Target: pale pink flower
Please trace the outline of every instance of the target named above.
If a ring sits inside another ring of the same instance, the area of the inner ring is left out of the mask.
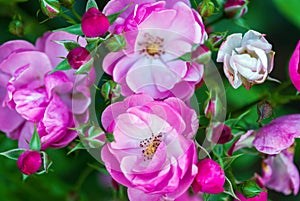
[[[127,45],[125,49],[118,52],[109,53],[104,59],[103,66],[104,71],[113,77],[114,81],[121,85],[121,91],[122,95],[127,96],[136,93],[145,93],[150,95],[156,99],[162,99],[173,96],[177,97],[184,100],[188,100],[194,92],[195,86],[202,78],[203,74],[203,66],[195,63],[191,64],[177,59],[179,57],[188,52],[192,51],[192,45],[195,44],[203,43],[206,35],[201,18],[198,14],[183,2],[177,2],[170,8],[166,8],[166,2],[161,1],[156,3],[148,4],[135,5],[135,10],[129,14],[123,23],[118,24],[117,33],[123,32]]]
[[[294,139],[300,137],[300,114],[295,114],[291,115],[288,115],[276,118],[270,123],[262,127],[257,133],[253,142],[254,147],[260,152],[265,153],[270,155],[277,154],[293,145]]]
[[[289,63],[289,72],[290,78],[293,84],[299,92],[300,90],[300,42],[299,40],[296,49],[294,51]]]
[[[217,57],[217,62],[223,62],[224,72],[230,83],[234,88],[237,88],[243,84],[246,89],[250,89],[252,85],[256,84],[260,84],[264,82],[273,68],[274,58],[274,54],[275,54],[272,50],[272,45],[265,39],[264,35],[250,29],[243,37],[240,33],[229,35],[226,40],[222,44],[219,50]]]
[[[195,112],[184,104],[180,99],[174,98],[169,98],[163,101],[155,101],[150,96],[141,94],[127,97],[124,101],[113,104],[107,107],[102,116],[102,123],[107,132],[113,133],[114,141],[105,145],[102,150],[101,155],[107,169],[112,177],[119,183],[128,187],[128,195],[130,200],[140,200],[142,196],[144,200],[157,201],[161,199],[175,199],[184,193],[190,186],[197,172],[196,162],[197,158],[196,146],[191,138],[195,135],[198,125],[198,120]]]

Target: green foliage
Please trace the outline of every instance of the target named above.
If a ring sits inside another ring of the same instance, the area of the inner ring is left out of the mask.
[[[31,138],[30,143],[30,149],[33,150],[40,151],[41,149],[41,143],[39,135],[37,131],[36,124],[34,127],[34,132]]]
[[[69,26],[62,28],[61,28],[54,30],[54,32],[59,31],[63,31],[73,34],[80,35],[80,36],[84,35],[81,28],[81,24],[76,24]]]
[[[273,0],[274,3],[279,11],[289,20],[293,23],[300,28],[300,17],[299,13],[300,5],[300,1],[298,0],[288,0],[290,1],[282,0]]]
[[[67,59],[65,59],[57,65],[56,68],[51,71],[50,74],[55,72],[58,71],[63,71],[67,70],[72,69],[70,65],[69,64]]]
[[[256,196],[260,194],[263,190],[259,187],[255,181],[249,180],[243,183],[238,186],[240,192],[247,198],[251,198]]]

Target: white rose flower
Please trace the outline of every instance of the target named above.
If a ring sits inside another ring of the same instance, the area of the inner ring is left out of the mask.
[[[223,62],[224,72],[230,83],[234,88],[237,88],[243,84],[246,89],[250,89],[253,84],[260,84],[264,82],[273,68],[274,60],[274,56],[275,52],[272,49],[272,45],[265,39],[263,34],[252,30],[250,30],[243,36],[239,33],[230,35],[222,44],[219,50],[217,57],[217,62]]]

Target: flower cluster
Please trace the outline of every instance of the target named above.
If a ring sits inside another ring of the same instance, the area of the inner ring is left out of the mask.
[[[298,194],[300,183],[299,171],[293,161],[296,143],[295,139],[300,137],[300,114],[288,114],[272,119],[275,107],[300,98],[296,95],[282,96],[281,91],[289,87],[287,83],[281,85],[273,92],[268,92],[252,104],[242,107],[243,111],[230,109],[230,115],[226,116],[225,90],[223,86],[218,86],[219,70],[212,64],[213,59],[219,62],[218,67],[223,68],[224,77],[228,79],[230,90],[236,90],[243,85],[247,93],[267,80],[276,80],[268,76],[273,70],[275,53],[266,35],[250,29],[243,33],[224,33],[214,32],[212,25],[217,11],[222,11],[220,17],[236,21],[245,15],[248,10],[248,0],[202,1],[195,10],[189,0],[110,0],[101,12],[94,0],[89,0],[82,18],[73,10],[75,2],[71,0],[59,1],[40,0],[42,11],[51,19],[58,16],[64,17],[74,25],[51,32],[47,32],[33,44],[23,40],[13,40],[0,45],[0,131],[5,133],[7,137],[18,141],[18,148],[0,153],[8,158],[17,160],[17,166],[24,175],[46,173],[51,163],[46,153],[47,149],[67,147],[71,142],[78,145],[69,148],[71,153],[85,147],[89,151],[93,149],[92,155],[101,162],[112,180],[112,184],[116,191],[122,191],[119,186],[125,186],[129,200],[161,201],[204,200],[223,199],[267,201],[269,193],[267,188],[286,194]],[[253,177],[239,182],[235,177],[236,173],[230,166],[236,158],[246,155],[245,150],[251,151],[262,157],[262,165],[261,172],[253,172]],[[300,41],[290,59],[289,71],[291,82],[300,93]],[[258,120],[241,123],[248,113],[243,110],[250,109],[257,105]],[[196,90],[205,92],[199,96],[207,97],[206,101],[193,102]],[[71,10],[77,19],[78,23],[69,16],[65,15],[61,6]],[[74,141],[79,135],[81,142]]]

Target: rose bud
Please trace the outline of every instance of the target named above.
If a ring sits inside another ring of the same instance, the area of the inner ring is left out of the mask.
[[[13,34],[14,35],[19,36],[19,37],[24,35],[24,23],[21,16],[18,14],[14,16],[12,20],[9,24],[9,32]]]
[[[199,45],[193,52],[192,50],[192,54],[191,56],[193,61],[200,64],[205,64],[209,62],[211,58],[211,51],[204,45]]]
[[[192,187],[195,193],[201,192],[205,193],[214,194],[222,193],[224,190],[223,186],[225,182],[225,174],[223,170],[218,163],[209,158],[201,160],[197,165],[198,169],[198,172],[192,184]]]
[[[86,63],[91,59],[91,56],[88,50],[87,50],[83,47],[77,47],[73,49],[68,53],[67,58],[69,65],[74,69],[79,69],[80,67],[81,66]]]
[[[215,126],[214,125],[212,136],[212,141],[215,143],[220,144],[224,144],[232,140],[233,136],[231,130],[231,128],[224,124],[220,123]]]
[[[27,150],[20,155],[17,161],[17,165],[21,172],[26,175],[30,175],[35,173],[41,168],[42,162],[41,154],[37,151]]]
[[[93,7],[91,8],[89,8],[82,18],[82,22],[81,25],[83,33],[88,37],[98,37],[103,35],[107,32],[110,25],[110,23],[107,17],[98,10],[97,8]]]
[[[204,1],[199,4],[197,9],[198,11],[201,16],[201,17],[206,18],[207,18],[213,15],[214,13],[214,11],[215,7],[213,2],[209,1],[210,2]]]
[[[289,63],[289,72],[290,78],[292,82],[296,89],[300,92],[300,61],[299,63],[300,57],[300,40],[299,40],[296,48],[293,53]]]
[[[247,5],[247,1],[245,0],[227,0],[224,6],[224,10],[225,14],[228,18],[239,18],[243,16],[247,11],[248,10]]]
[[[50,18],[52,18],[59,15],[59,14],[61,10],[61,6],[58,0],[40,0],[41,8],[42,12],[47,16]]]

